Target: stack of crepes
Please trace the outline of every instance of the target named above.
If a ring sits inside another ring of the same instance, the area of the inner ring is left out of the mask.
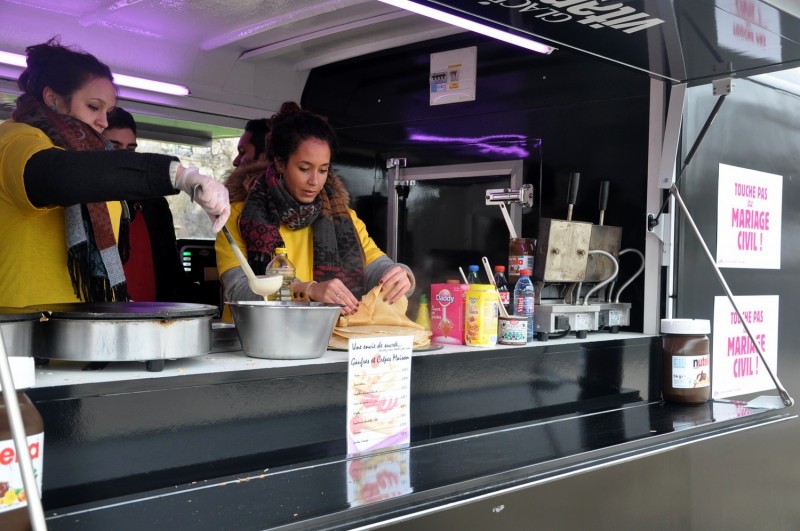
[[[413,336],[413,348],[429,347],[431,332],[409,319],[406,315],[409,300],[404,296],[393,304],[384,301],[380,290],[380,286],[376,286],[362,298],[359,308],[354,314],[347,316],[340,316],[337,324],[332,333],[329,343],[329,348],[347,350],[349,346],[348,340],[352,338],[361,338],[390,336],[409,335]]]

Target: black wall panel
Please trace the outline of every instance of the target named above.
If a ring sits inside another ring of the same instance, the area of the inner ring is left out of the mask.
[[[341,150],[335,167],[346,180],[355,207],[375,240],[385,249],[386,215],[386,158],[407,157],[409,166],[421,166],[481,162],[515,157],[491,155],[470,144],[468,138],[517,135],[527,147],[542,139],[542,182],[540,188],[540,160],[534,149],[524,163],[525,182],[535,185],[535,205],[523,213],[522,236],[537,237],[539,216],[565,219],[567,210],[567,186],[570,171],[582,172],[582,180],[573,220],[598,222],[599,181],[610,180],[610,198],[604,224],[623,226],[623,246],[643,250],[648,136],[649,80],[645,75],[562,49],[548,57],[476,35],[459,35],[333,64],[311,71],[301,104],[328,117],[340,136]],[[476,101],[434,106],[429,106],[429,54],[477,45],[477,94]],[[638,280],[623,295],[634,304],[631,330],[641,330],[642,293]],[[412,131],[464,140],[443,145],[410,140]],[[620,278],[627,278],[640,264],[622,261]],[[458,205],[447,205],[453,212],[453,228],[465,222],[458,214]],[[503,239],[509,237],[504,229],[497,237]]]

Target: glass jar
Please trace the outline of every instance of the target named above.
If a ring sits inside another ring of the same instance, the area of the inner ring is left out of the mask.
[[[519,278],[521,269],[528,269],[533,271],[534,267],[534,239],[530,238],[510,238],[509,243],[509,258],[508,279],[509,285],[513,286]]]
[[[710,321],[703,319],[661,319],[663,357],[662,392],[665,401],[689,404],[699,404],[707,402],[711,395],[711,375],[709,341],[707,335],[710,331]]]

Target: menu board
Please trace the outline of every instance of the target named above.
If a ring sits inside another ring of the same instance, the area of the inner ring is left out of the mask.
[[[347,431],[348,453],[353,454],[401,445],[407,445],[410,439],[410,385],[413,336],[387,336],[389,337],[349,339],[348,397],[347,402]]]

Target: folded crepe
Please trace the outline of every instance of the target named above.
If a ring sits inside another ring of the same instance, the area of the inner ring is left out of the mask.
[[[429,346],[431,333],[422,326],[409,319],[406,315],[408,304],[407,298],[403,296],[393,304],[384,301],[378,285],[363,297],[358,309],[354,314],[347,316],[340,316],[337,325],[334,329],[329,342],[329,348],[348,349],[348,339],[355,338],[407,335],[413,336],[413,348],[419,348]]]

